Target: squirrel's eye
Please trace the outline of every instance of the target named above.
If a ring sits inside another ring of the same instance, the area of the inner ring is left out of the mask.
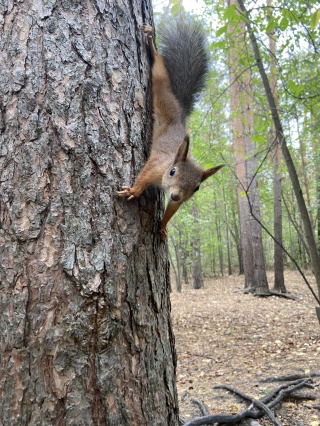
[[[194,192],[198,191],[200,188],[200,186],[199,186],[195,188]]]
[[[170,176],[173,176],[175,174],[176,170],[175,168],[172,168],[169,173]]]

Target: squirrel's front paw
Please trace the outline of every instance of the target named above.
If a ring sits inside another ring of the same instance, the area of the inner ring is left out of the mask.
[[[153,31],[152,25],[151,27],[149,24],[145,24],[144,27],[144,31],[147,35],[152,37]]]
[[[136,196],[135,189],[128,186],[123,186],[122,189],[122,191],[118,191],[117,193],[119,196],[128,197],[128,200],[130,200],[134,198]]]
[[[167,230],[166,228],[162,228],[161,230],[160,228],[161,240],[164,242],[166,240],[167,236]]]

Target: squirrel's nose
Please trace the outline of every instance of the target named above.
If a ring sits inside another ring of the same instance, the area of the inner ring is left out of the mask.
[[[180,197],[179,193],[173,193],[175,192],[171,193],[171,200],[175,202],[176,202],[180,201],[181,197]]]

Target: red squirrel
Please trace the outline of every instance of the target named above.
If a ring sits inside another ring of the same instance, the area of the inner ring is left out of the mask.
[[[203,169],[196,165],[188,156],[189,146],[189,137],[186,130],[186,120],[193,108],[197,95],[203,89],[208,66],[208,59],[206,51],[204,34],[198,25],[177,20],[164,30],[160,39],[161,55],[156,49],[152,34],[153,30],[150,25],[145,25],[144,30],[147,36],[152,57],[154,62],[152,68],[152,87],[154,116],[152,146],[149,159],[138,175],[133,187],[123,186],[118,195],[128,197],[128,201],[138,196],[150,185],[154,184],[164,189],[168,197],[168,203],[159,228],[164,241],[167,235],[167,223],[180,207],[182,203],[189,199],[199,188],[201,183],[210,176],[216,173],[224,164],[208,169]]]

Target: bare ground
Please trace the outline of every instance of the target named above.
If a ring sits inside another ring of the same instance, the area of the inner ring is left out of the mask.
[[[177,382],[181,418],[188,420],[201,415],[199,409],[190,402],[191,398],[201,401],[206,405],[210,414],[220,413],[233,414],[242,411],[246,406],[238,399],[224,390],[214,390],[215,385],[228,384],[255,398],[260,398],[275,387],[280,386],[280,382],[264,383],[260,379],[281,375],[320,373],[320,326],[315,313],[316,302],[298,272],[286,271],[285,280],[289,294],[297,297],[295,301],[277,297],[257,298],[250,294],[243,294],[243,277],[234,275],[228,277],[205,280],[205,289],[194,290],[187,286],[183,287],[182,293],[173,292],[171,297],[172,305],[172,312],[178,359]],[[281,404],[276,411],[277,418],[285,426],[320,426],[320,408],[308,408],[304,405],[320,405],[320,377],[313,378],[314,390],[303,389],[303,393],[311,393],[319,397],[316,401],[307,400],[299,401],[292,399]],[[257,421],[260,425],[267,426],[272,425],[271,421],[265,417]],[[315,283],[312,275],[307,275],[315,290]],[[269,281],[272,286],[272,275],[269,275]]]

